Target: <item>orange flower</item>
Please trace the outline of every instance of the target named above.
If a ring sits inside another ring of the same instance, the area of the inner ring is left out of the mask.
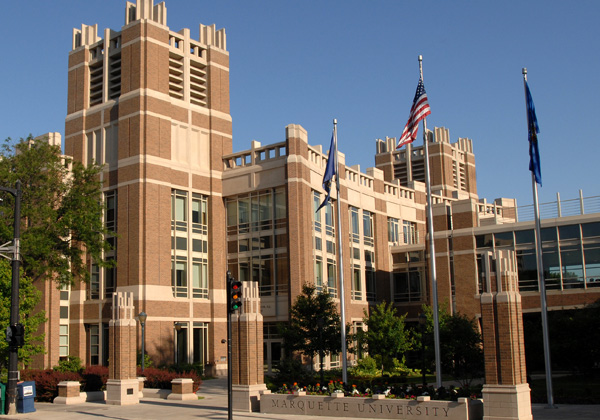
[[[297,386],[297,382],[293,382],[295,383],[292,385]]]

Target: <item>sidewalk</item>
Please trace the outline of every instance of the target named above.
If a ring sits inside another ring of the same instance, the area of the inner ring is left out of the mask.
[[[57,405],[49,403],[35,403],[36,412],[12,415],[0,415],[0,420],[67,420],[92,419],[137,420],[168,419],[172,420],[209,419],[227,419],[227,382],[225,378],[204,381],[198,395],[203,398],[196,401],[174,401],[159,399],[142,399],[138,405],[123,406],[109,405],[102,403],[86,403],[78,405]],[[534,420],[596,420],[600,419],[600,405],[560,405],[555,409],[546,408],[545,405],[534,404],[532,408]],[[241,420],[248,419],[304,420],[310,417],[304,416],[233,412],[233,418]],[[344,417],[318,417],[334,420],[348,420]]]

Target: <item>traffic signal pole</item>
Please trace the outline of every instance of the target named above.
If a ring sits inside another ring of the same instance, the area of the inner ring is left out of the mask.
[[[8,330],[10,331],[8,378],[6,400],[7,398],[7,414],[11,415],[17,413],[16,404],[18,373],[18,349],[22,344],[25,336],[19,335],[23,332],[22,327],[19,323],[19,280],[20,258],[20,223],[21,201],[21,182],[17,180],[15,189],[0,187],[0,191],[5,191],[13,195],[15,200],[14,215],[14,241],[11,249],[13,253],[12,260],[11,308],[10,309],[10,321]]]
[[[233,420],[232,409],[232,345],[231,304],[231,295],[230,290],[233,279],[230,272],[228,270],[226,274],[227,306],[227,355],[228,377],[228,420]]]

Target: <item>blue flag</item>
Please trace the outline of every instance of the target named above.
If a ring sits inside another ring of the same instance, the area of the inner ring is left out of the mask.
[[[335,137],[335,130],[332,135],[330,148],[329,149],[327,163],[324,174],[323,179],[323,188],[327,194],[324,200],[316,211],[318,212],[322,207],[326,205],[330,198],[331,192],[331,188],[334,176],[337,176],[337,143]]]
[[[526,102],[527,112],[528,130],[529,148],[530,160],[529,169],[534,174],[536,182],[541,186],[542,184],[540,159],[539,152],[537,134],[540,132],[533,101],[527,82],[525,80],[526,92]]]

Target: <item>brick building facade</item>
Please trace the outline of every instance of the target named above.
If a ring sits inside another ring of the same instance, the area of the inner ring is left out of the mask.
[[[309,144],[307,132],[299,125],[289,124],[280,142],[264,146],[254,140],[247,151],[232,152],[232,120],[229,109],[229,57],[224,29],[200,25],[198,41],[191,38],[188,28],[175,33],[167,27],[165,3],[154,5],[152,0],[126,2],[126,22],[119,32],[106,29],[101,38],[95,25],[73,30],[73,46],[69,55],[68,110],[65,126],[64,153],[78,160],[103,164],[105,223],[116,234],[109,239],[116,249],[105,257],[116,259],[116,268],[102,269],[90,260],[91,283],[58,292],[46,287],[42,306],[52,315],[45,328],[48,354],[36,360],[39,366],[52,366],[68,355],[78,356],[87,364],[107,364],[111,293],[132,291],[137,312],[147,313],[145,349],[156,364],[179,362],[202,363],[219,375],[226,369],[226,285],[227,269],[239,280],[258,282],[264,326],[264,359],[267,372],[281,359],[282,351],[276,324],[288,320],[288,310],[306,281],[332,293],[339,305],[339,269],[344,270],[346,319],[355,329],[362,328],[363,311],[380,301],[392,301],[411,320],[416,320],[423,303],[430,303],[426,241],[426,207],[422,147],[394,150],[395,139],[377,140],[376,167],[362,172],[358,166],[346,166],[344,155],[340,153],[340,198],[334,192],[331,203],[315,213],[324,196],[321,184],[328,152]],[[440,302],[448,301],[450,309],[478,317],[482,254],[507,244],[506,233],[532,229],[532,222],[518,222],[514,200],[500,200],[491,205],[478,200],[472,140],[462,139],[450,144],[448,129],[436,128],[429,134],[437,263]],[[585,277],[586,262],[572,291],[564,287],[549,291],[550,308],[577,306],[600,298],[594,283],[600,277],[596,247],[600,214],[543,221],[544,229],[569,225],[581,225],[578,243],[594,275]],[[523,292],[523,311],[539,310],[539,294],[533,289]],[[518,261],[530,262],[522,244],[512,235]],[[341,268],[336,237],[342,235],[344,263]],[[335,354],[325,362],[328,367],[341,366]],[[335,208],[341,204],[341,226],[337,225]],[[551,269],[555,279],[560,266]]]

